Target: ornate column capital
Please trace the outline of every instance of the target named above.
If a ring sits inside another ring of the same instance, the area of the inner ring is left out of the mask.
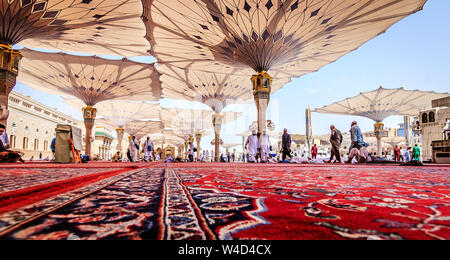
[[[22,55],[19,50],[13,50],[11,45],[7,44],[1,44],[0,42],[0,68],[1,70],[5,70],[17,76],[19,71],[19,63],[23,56]]]
[[[256,99],[256,96],[263,98],[267,96],[268,97],[270,97],[271,89],[271,87],[273,79],[266,71],[261,71],[251,77],[252,84],[253,88],[253,93]]]
[[[88,119],[95,119],[96,115],[97,109],[91,106],[89,106],[82,108],[83,116],[83,117],[85,120]]]
[[[384,127],[384,124],[380,122],[378,122],[374,124],[374,131],[375,135],[379,135],[382,136]]]

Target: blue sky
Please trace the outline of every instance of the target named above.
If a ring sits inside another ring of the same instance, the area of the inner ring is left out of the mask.
[[[403,87],[409,90],[415,89],[440,92],[450,92],[450,1],[444,0],[429,0],[426,4],[423,11],[410,16],[391,27],[387,32],[368,42],[357,50],[326,66],[317,72],[295,79],[279,91],[272,95],[268,113],[268,119],[274,119],[278,129],[288,128],[291,133],[305,133],[305,110],[309,104],[314,109],[358,94],[363,91],[370,91],[382,86],[386,88],[394,88]],[[373,121],[369,119],[358,117],[331,115],[313,113],[313,134],[325,134],[329,132],[329,125],[334,124],[343,131],[348,131],[351,120],[357,120],[363,131],[373,131]],[[231,106],[226,110],[244,111],[244,117],[232,124],[227,125],[222,128],[222,139],[227,143],[240,143],[241,139],[233,134],[247,130],[250,123],[256,119],[256,109],[254,104],[249,105]],[[61,98],[33,90],[18,83],[14,90],[29,96],[51,107],[56,107],[60,111],[81,120],[81,112],[71,108],[63,103]],[[383,121],[387,127],[395,127],[402,122],[402,117],[391,117]],[[210,149],[211,136],[202,139],[202,147]],[[175,102],[166,99],[162,104],[168,106],[174,106]],[[149,62],[148,58],[137,57],[136,61]]]

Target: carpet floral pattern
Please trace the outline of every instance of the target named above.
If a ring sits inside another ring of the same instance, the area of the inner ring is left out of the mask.
[[[300,165],[294,166],[243,164],[161,164],[127,171],[41,201],[0,214],[0,238],[5,239],[396,239],[450,239],[450,167],[441,166],[408,168],[397,166],[318,166]]]

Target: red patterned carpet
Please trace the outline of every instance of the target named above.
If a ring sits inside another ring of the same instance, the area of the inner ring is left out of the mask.
[[[116,164],[94,163],[80,166],[68,166],[41,164],[27,165],[20,168],[16,165],[0,166],[0,239],[6,239],[276,239],[450,239],[450,166],[411,167],[366,165],[362,166],[254,164]]]

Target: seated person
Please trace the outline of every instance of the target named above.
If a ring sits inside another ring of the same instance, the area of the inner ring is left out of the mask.
[[[118,152],[112,157],[112,162],[120,162],[122,158],[121,159],[120,151],[116,151]]]
[[[22,158],[23,154],[24,153],[16,152],[9,150],[9,140],[8,135],[7,135],[5,126],[2,124],[0,124],[0,163],[15,163],[18,161],[24,163],[24,162]]]
[[[174,159],[173,158],[171,155],[168,155],[165,160],[164,162],[167,163],[172,163]]]
[[[344,162],[348,164],[351,163],[352,163],[353,158],[355,158],[358,164],[359,163],[367,163],[372,161],[372,159],[367,150],[366,147],[360,147],[359,149],[357,148],[352,148],[348,157],[348,160]]]
[[[352,148],[348,157],[348,160],[344,162],[348,164],[352,162],[353,158],[357,159],[356,160],[356,163],[366,163],[387,164],[398,164],[400,163],[393,160],[389,160],[376,156],[371,156],[368,152],[366,148],[367,147],[362,147],[358,149],[356,148]]]
[[[294,157],[291,157],[293,158],[289,161],[292,163],[302,163],[302,159],[296,154],[298,153],[294,153]]]

